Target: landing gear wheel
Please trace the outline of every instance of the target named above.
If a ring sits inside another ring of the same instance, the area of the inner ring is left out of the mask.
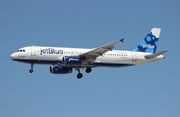
[[[29,71],[31,74],[33,71],[34,63],[32,63],[30,64],[31,68]]]
[[[86,69],[86,73],[89,73],[93,70],[89,67],[87,68]]]
[[[33,71],[33,69],[30,69],[29,72],[32,73]]]
[[[78,79],[80,79],[84,76],[83,75],[82,73],[78,73],[77,76]]]

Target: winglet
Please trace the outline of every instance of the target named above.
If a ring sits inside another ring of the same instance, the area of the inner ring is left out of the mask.
[[[124,42],[124,38],[119,40],[122,42],[123,43]]]

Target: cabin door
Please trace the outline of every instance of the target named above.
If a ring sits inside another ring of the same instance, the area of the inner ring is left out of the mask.
[[[132,52],[132,61],[136,61],[137,59],[137,57],[136,52]]]
[[[36,56],[36,49],[33,45],[31,48],[31,56]]]

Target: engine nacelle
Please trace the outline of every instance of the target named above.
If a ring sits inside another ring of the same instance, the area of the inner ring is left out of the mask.
[[[58,65],[51,65],[50,68],[50,72],[54,74],[65,74],[72,73],[72,68],[60,66]]]
[[[83,61],[82,60],[81,58],[74,56],[66,56],[64,57],[63,58],[63,63],[67,65],[81,65]]]

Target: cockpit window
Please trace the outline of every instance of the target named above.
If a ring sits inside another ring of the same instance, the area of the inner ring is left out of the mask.
[[[19,50],[16,52],[25,52],[25,50]]]

